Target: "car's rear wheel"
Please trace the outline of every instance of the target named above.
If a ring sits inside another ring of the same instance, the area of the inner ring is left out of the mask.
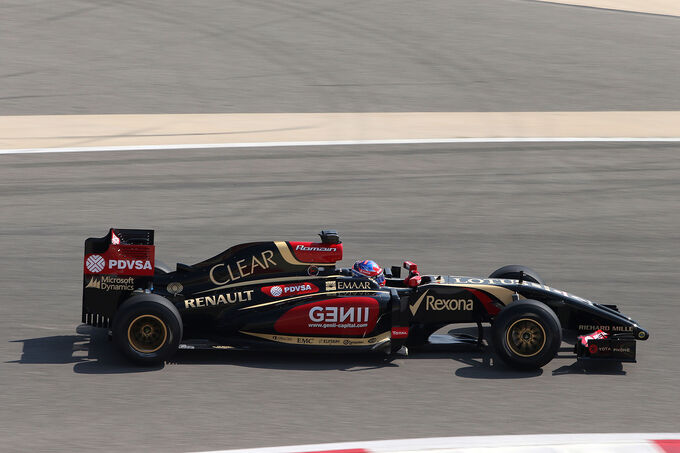
[[[172,268],[162,261],[156,259],[154,265],[154,275],[159,275],[173,272]]]
[[[180,315],[176,307],[163,297],[153,294],[134,295],[122,304],[115,316],[112,330],[114,342],[125,356],[136,363],[148,365],[162,363],[176,352],[182,337],[182,323]]]
[[[527,370],[538,369],[550,362],[557,353],[562,341],[562,332],[559,320],[553,311],[543,303],[532,300],[519,300],[503,308],[494,321],[492,329],[492,345],[498,357],[510,366],[517,369]]]
[[[524,281],[528,281],[541,284],[545,284],[536,271],[528,267],[520,265],[508,265],[500,268],[493,272],[488,278],[501,278],[518,280],[522,275]]]

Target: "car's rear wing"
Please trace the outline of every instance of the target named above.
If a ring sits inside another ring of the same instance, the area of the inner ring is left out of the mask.
[[[111,228],[107,235],[101,238],[89,238],[85,241],[83,271],[84,275],[83,286],[82,322],[96,327],[110,327],[113,316],[121,302],[127,298],[132,291],[152,289],[154,270],[154,230]]]

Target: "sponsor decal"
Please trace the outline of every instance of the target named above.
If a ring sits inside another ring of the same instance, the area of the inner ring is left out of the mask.
[[[94,276],[94,274],[84,288],[91,288],[106,291],[132,291],[135,289],[134,284],[134,277],[121,277],[105,275],[103,276]]]
[[[153,276],[154,272],[154,246],[138,245],[118,245],[112,246],[104,253],[86,255],[84,262],[84,274],[90,274],[141,275]]]
[[[391,337],[395,339],[400,339],[407,338],[408,336],[409,328],[407,327],[393,327],[391,330]]]
[[[292,296],[315,293],[319,291],[318,287],[313,284],[306,282],[298,283],[282,285],[270,286],[261,288],[262,292],[271,297],[283,297]]]
[[[326,281],[326,291],[337,291],[350,292],[355,291],[368,290],[372,289],[371,286],[371,282],[363,280],[348,280],[346,281],[342,280],[332,281]]]
[[[253,296],[254,290],[248,290],[237,292],[216,294],[207,296],[193,298],[184,300],[184,305],[186,309],[193,308],[205,308],[213,306],[239,303],[244,302],[251,301]]]
[[[307,246],[300,244],[295,247],[296,252],[297,251],[305,251],[326,252],[335,252],[338,250],[336,247],[314,246]]]
[[[626,326],[621,326],[599,325],[592,325],[578,324],[578,330],[587,331],[594,331],[601,330],[607,332],[632,332],[634,327]]]
[[[285,247],[287,251],[290,247],[294,256],[294,260],[299,262],[295,264],[314,263],[334,263],[342,259],[342,253],[343,249],[341,244],[311,243],[313,242],[290,242]]]
[[[270,250],[265,250],[258,256],[253,255],[249,258],[239,260],[234,263],[221,263],[214,266],[210,269],[209,276],[212,283],[216,285],[224,285],[241,279],[263,270],[267,270],[272,266],[277,266],[277,263],[273,260],[274,252]]]
[[[265,334],[241,331],[241,333],[276,342],[287,344],[302,345],[325,346],[366,346],[384,342],[389,340],[389,333],[384,333],[373,337],[365,338],[347,338],[325,337],[313,337],[297,336],[279,335]]]
[[[428,295],[426,298],[426,310],[443,311],[441,310],[456,311],[472,311],[474,306],[472,299],[441,299]]]
[[[111,234],[111,244],[114,245],[119,245],[121,241],[120,242],[120,238],[116,235],[114,231],[112,229]]]
[[[609,345],[605,344],[594,344],[589,346],[589,351],[591,354],[596,353],[602,355],[613,353],[631,353],[633,352],[631,348],[626,346],[617,346],[613,347]]]
[[[311,276],[315,276],[319,274],[319,269],[317,266],[313,265],[307,268],[307,274]]]
[[[337,280],[337,290],[340,291],[363,290],[367,290],[371,289],[371,283],[368,281],[347,281]]]
[[[373,330],[377,322],[379,311],[379,304],[376,299],[365,297],[350,297],[346,298],[338,298],[325,300],[294,307],[282,315],[276,322],[274,327],[277,332],[284,333],[323,334],[358,335],[363,335]]]
[[[593,305],[592,301],[579,297],[564,291],[549,287],[548,285],[544,285],[533,282],[524,281],[520,284],[518,280],[512,279],[484,278],[454,277],[450,277],[448,280],[448,284],[464,285],[468,284],[479,285],[506,285],[523,286],[529,289],[533,288],[547,291],[553,294],[568,298],[577,300],[581,302]]]
[[[86,266],[87,270],[93,273],[99,273],[103,271],[106,266],[106,262],[104,258],[100,255],[95,254],[90,256],[86,260]]]
[[[170,282],[166,287],[166,289],[170,294],[175,295],[180,294],[183,290],[183,286],[181,283],[177,282]]]
[[[457,299],[453,298],[449,299],[439,298],[437,296],[429,295],[429,288],[409,307],[413,316],[415,315],[422,304],[423,300],[425,303],[425,311],[472,311],[474,308],[474,303],[472,299]]]
[[[414,304],[409,307],[411,311],[412,315],[415,315],[419,308],[422,302],[427,295],[429,291],[430,290],[426,290],[416,301]]]

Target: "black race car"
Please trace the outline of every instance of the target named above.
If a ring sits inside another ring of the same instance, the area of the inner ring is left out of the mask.
[[[405,262],[403,267],[387,269],[384,287],[371,278],[358,277],[349,270],[336,267],[344,251],[337,231],[322,231],[320,242],[269,241],[239,244],[211,258],[192,265],[178,263],[172,270],[155,261],[154,230],[111,229],[105,237],[85,240],[82,322],[110,330],[114,342],[127,357],[140,364],[159,363],[169,358],[179,349],[281,348],[329,352],[381,352],[389,358],[433,343],[436,331],[450,324],[477,324],[477,336],[462,335],[448,339],[452,342],[483,346],[484,323],[492,324],[490,343],[501,360],[518,369],[542,368],[557,354],[564,333],[584,334],[575,339],[574,353],[581,360],[635,361],[636,340],[646,340],[650,335],[633,320],[621,314],[616,306],[599,304],[545,285],[539,276],[529,268],[513,265],[500,268],[486,278],[420,274],[415,263]]]

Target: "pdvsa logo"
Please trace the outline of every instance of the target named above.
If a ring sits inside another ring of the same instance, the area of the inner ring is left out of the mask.
[[[103,271],[106,266],[106,262],[104,258],[100,255],[95,254],[88,257],[86,261],[86,266],[87,270],[93,273],[99,273]]]
[[[89,273],[93,274],[146,275],[152,275],[154,270],[151,259],[108,259],[104,256],[97,254],[92,254],[85,259],[85,270]]]
[[[108,265],[109,269],[113,271],[138,270],[153,270],[153,266],[149,260],[133,260],[120,259],[116,260],[109,260]]]
[[[283,297],[301,295],[315,293],[319,291],[319,288],[313,284],[306,282],[298,283],[283,285],[270,286],[261,288],[262,292],[272,297]]]

